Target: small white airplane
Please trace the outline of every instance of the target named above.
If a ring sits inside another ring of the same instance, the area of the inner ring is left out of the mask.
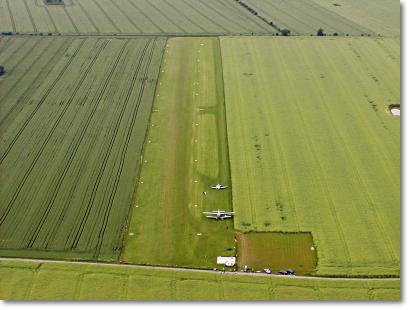
[[[235,212],[228,212],[223,210],[219,210],[219,209],[215,211],[203,212],[203,214],[205,214],[207,218],[219,220],[229,219],[233,217],[234,213]]]
[[[220,185],[222,184],[218,184],[214,186],[211,186],[212,190],[213,189],[219,190],[228,188],[228,186]]]

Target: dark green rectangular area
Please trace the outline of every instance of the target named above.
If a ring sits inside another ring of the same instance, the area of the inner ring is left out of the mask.
[[[281,270],[292,269],[299,275],[308,275],[314,273],[317,263],[317,259],[316,250],[311,233],[306,232],[296,233],[282,233],[278,232],[270,233],[240,233],[238,232],[236,236],[237,241],[238,261],[238,267],[242,269],[246,265],[253,271],[261,271],[265,268],[268,268],[275,273]]]

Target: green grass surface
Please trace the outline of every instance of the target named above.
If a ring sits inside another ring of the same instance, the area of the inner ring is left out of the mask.
[[[27,37],[9,39],[0,54],[0,63],[4,64],[7,72],[1,79],[0,110],[0,168],[1,172],[0,203],[0,256],[46,257],[86,259],[116,259],[119,252],[139,166],[139,160],[145,135],[165,39],[161,38],[153,39],[148,38],[127,40],[111,39],[32,38]]]
[[[329,35],[336,33],[339,35],[351,35],[349,36],[367,35],[400,36],[400,5],[399,1],[391,0],[342,0],[338,1],[328,0],[294,0],[290,1],[278,0],[241,0],[257,12],[262,17],[276,26],[281,29],[287,29],[291,30],[291,34],[304,35],[316,35],[318,29],[322,28]]]
[[[308,275],[313,274],[316,268],[317,262],[316,249],[312,250],[313,242],[311,233],[303,233],[236,233],[238,256],[238,268],[243,269],[245,265],[253,271],[257,271],[261,272],[265,268],[269,268],[272,272],[276,273],[281,270],[290,268],[294,270],[296,275]]]
[[[235,228],[242,231],[279,231],[288,232],[311,231],[318,254],[318,275],[399,275],[400,263],[400,118],[391,116],[386,110],[387,106],[400,102],[400,43],[398,39],[346,38],[296,38],[221,38],[233,197],[235,216]]]
[[[352,22],[357,23],[377,34],[384,36],[400,36],[400,1],[390,0],[363,0],[359,1],[341,0],[336,1],[330,0],[312,0],[322,7],[344,17]],[[335,6],[334,3],[340,4],[340,6]]]
[[[231,189],[222,191],[210,190],[210,186],[219,183],[230,185],[229,164],[226,135],[222,72],[219,42],[217,38],[173,38],[168,41],[163,61],[151,119],[150,128],[142,161],[143,165],[125,246],[123,261],[141,264],[205,267],[212,267],[216,265],[216,256],[234,255],[234,238],[232,221],[218,221],[206,219],[202,212],[219,208],[228,211],[232,209]]]
[[[347,280],[304,279],[268,276],[256,276],[214,273],[201,273],[189,271],[161,270],[134,268],[125,266],[84,265],[65,263],[34,263],[11,261],[0,261],[0,299],[13,300],[97,300],[205,300],[209,299],[224,300],[375,300],[400,300],[400,280]]]
[[[239,7],[235,1],[205,0],[157,0],[153,1],[141,0],[65,0],[66,5],[44,5],[43,0],[2,0],[0,8],[0,32],[7,31],[26,33],[46,33],[85,34],[158,34],[163,35],[210,34],[231,34],[272,33],[273,28],[248,12]]]

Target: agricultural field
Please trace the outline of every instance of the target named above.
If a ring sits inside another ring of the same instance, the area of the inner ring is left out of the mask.
[[[256,11],[260,17],[264,18],[268,22],[272,22],[278,29],[287,29],[291,30],[291,34],[302,35],[315,35],[320,28],[324,29],[326,34],[348,35],[352,36],[365,35],[400,36],[400,2],[395,0],[340,0],[340,1],[328,0],[236,0],[241,2]]]
[[[364,276],[399,276],[400,270],[400,117],[391,115],[387,109],[390,104],[400,104],[400,41],[394,38],[306,38],[302,37],[252,38],[226,37],[221,39],[226,110],[230,159],[235,229],[245,232],[311,232],[318,255],[317,275]]]
[[[65,0],[65,5],[45,5],[43,0],[0,0],[0,32],[34,33],[95,34],[130,34],[151,35],[155,34],[166,35],[182,35],[195,34],[199,35],[220,34],[247,34],[260,33],[266,34],[273,33],[275,29],[239,6],[235,1],[215,0],[118,0],[114,1],[106,0]]]
[[[64,4],[46,4],[44,0],[0,0],[0,299],[147,300],[400,300],[400,105],[400,2],[391,0],[63,0]],[[207,218],[205,213],[216,209],[235,213],[224,220]],[[236,257],[236,266],[217,265],[217,256]],[[287,269],[293,269],[296,275],[278,276]],[[227,185],[223,190],[210,189],[217,184]],[[321,28],[327,36],[318,36]]]
[[[232,211],[232,199],[230,190],[220,191],[210,190],[210,186],[220,183],[230,185],[229,159],[226,138],[225,110],[222,75],[222,68],[219,43],[218,38],[173,38],[168,40],[161,68],[161,73],[154,103],[139,182],[125,246],[124,254],[121,259],[129,263],[209,268],[216,267],[216,256],[229,256],[235,254],[233,226],[231,221],[217,221],[206,219],[202,212],[218,209]]]
[[[131,203],[155,87],[165,42],[164,38],[119,39],[15,37],[0,44],[0,63],[7,63],[7,74],[1,82],[2,91],[0,95],[0,166],[1,176],[0,199],[0,256],[116,260],[122,247],[122,239]]]
[[[400,296],[400,279],[372,280],[291,278],[271,276],[256,276],[236,274],[172,270],[123,266],[112,266],[101,264],[45,263],[32,262],[0,261],[0,299],[17,300],[91,300],[233,300],[335,300],[398,300]]]

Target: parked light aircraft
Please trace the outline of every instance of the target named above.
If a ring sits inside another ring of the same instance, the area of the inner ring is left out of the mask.
[[[207,218],[219,220],[229,219],[233,217],[234,213],[235,212],[228,212],[223,210],[219,210],[219,209],[215,211],[202,212],[205,214]]]
[[[212,190],[213,189],[219,190],[228,188],[228,186],[220,185],[222,184],[218,184],[214,186],[211,186]]]

